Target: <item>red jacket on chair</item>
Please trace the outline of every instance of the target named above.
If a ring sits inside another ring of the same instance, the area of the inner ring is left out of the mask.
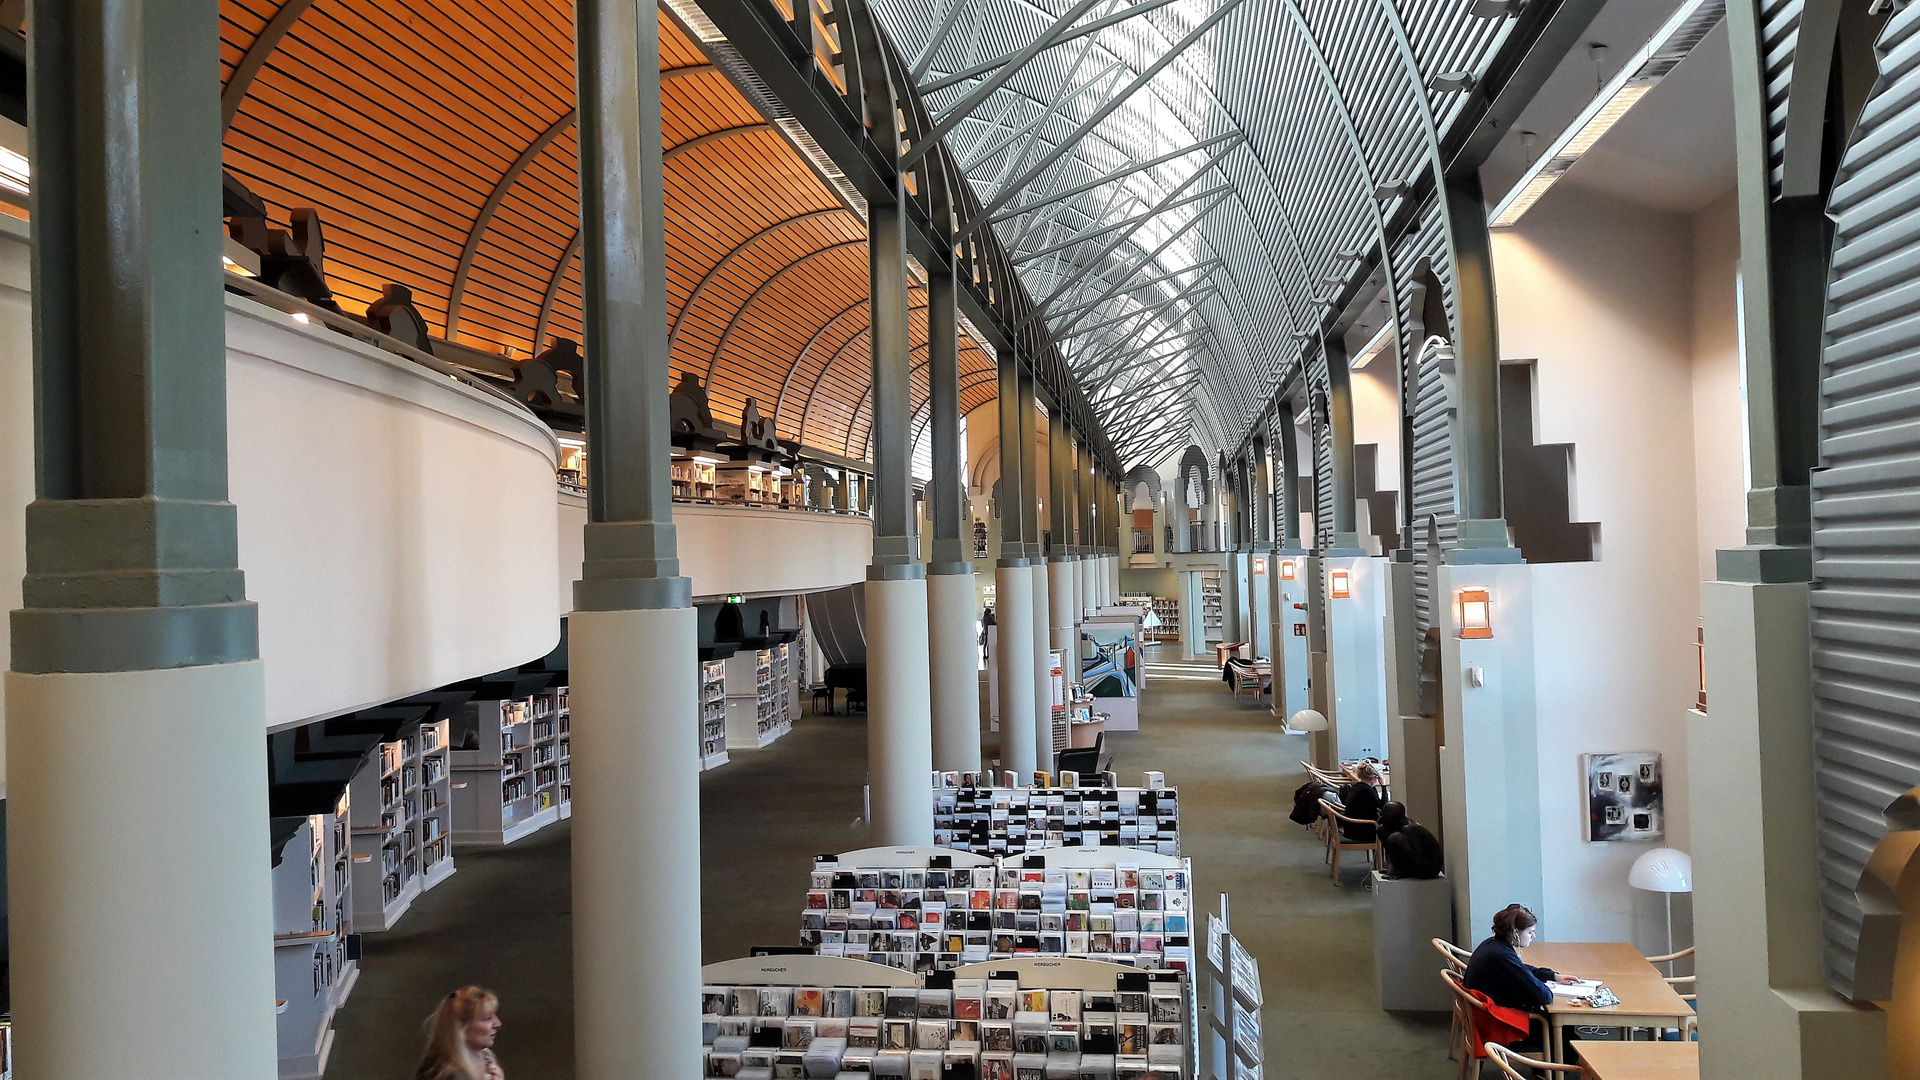
[[[1474,1057],[1486,1057],[1485,1043],[1492,1042],[1505,1046],[1527,1039],[1531,1029],[1531,1014],[1523,1010],[1493,1004],[1486,994],[1476,990],[1468,990],[1468,994],[1485,1007],[1473,1010],[1472,1016]]]

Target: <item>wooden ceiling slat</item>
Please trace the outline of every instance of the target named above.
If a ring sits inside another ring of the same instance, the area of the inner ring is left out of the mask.
[[[409,284],[430,324],[442,317],[454,270],[480,207],[527,145],[572,105],[571,4],[556,0],[529,8],[523,0],[330,0],[297,22],[253,83],[228,136],[227,165],[278,210],[314,205],[327,228],[329,280],[348,307],[371,300],[384,280]],[[823,449],[864,445],[869,426],[865,227],[851,212],[779,224],[812,211],[843,210],[836,197],[777,133],[763,129],[701,144],[670,159],[666,174],[669,313],[677,327],[670,367],[706,376],[716,415],[731,422],[748,395],[774,416],[780,436]],[[462,338],[527,354],[556,267],[577,232],[577,137],[570,130],[552,142],[499,199],[464,281]],[[662,131],[668,147],[764,120],[718,72],[673,79],[663,84]],[[222,71],[231,70],[276,9],[271,0],[222,0]],[[580,337],[578,259],[561,268],[545,330],[552,336]],[[662,15],[662,66],[704,65],[700,50]],[[913,398],[926,399],[924,293],[915,290]],[[969,346],[962,353],[963,372],[992,371],[991,361]]]

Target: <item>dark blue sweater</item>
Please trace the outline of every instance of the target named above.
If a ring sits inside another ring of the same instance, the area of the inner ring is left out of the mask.
[[[1540,1010],[1552,1001],[1552,993],[1547,983],[1558,977],[1552,969],[1527,966],[1510,944],[1496,936],[1484,940],[1474,951],[1467,965],[1464,982],[1467,989],[1483,992],[1494,1004],[1519,1009]]]

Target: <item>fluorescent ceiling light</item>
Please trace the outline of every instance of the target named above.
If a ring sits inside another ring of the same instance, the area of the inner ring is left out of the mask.
[[[1495,228],[1510,227],[1614,125],[1724,19],[1726,0],[1689,0],[1622,67],[1620,71],[1526,172],[1495,208],[1489,225]]]
[[[1383,352],[1392,338],[1393,323],[1390,319],[1373,335],[1355,358],[1349,364],[1349,370],[1360,370]]]
[[[23,195],[29,193],[29,180],[30,172],[28,160],[25,156],[11,149],[0,147],[0,186]]]

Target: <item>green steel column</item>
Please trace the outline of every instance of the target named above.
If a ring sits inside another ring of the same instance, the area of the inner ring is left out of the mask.
[[[680,574],[671,503],[664,191],[657,21],[652,12],[620,0],[576,0],[576,56],[587,443],[592,469],[582,571],[569,621],[574,807],[572,822],[573,984],[576,1071],[583,1080],[612,1080],[631,1072],[633,1045],[644,1045],[660,1074],[686,1075],[700,1067],[697,1007],[688,1007],[700,980],[699,934],[687,932],[685,912],[699,910],[699,830],[698,741],[686,718],[697,714],[697,620],[691,605],[691,581]]]
[[[255,606],[247,600],[237,557],[236,510],[228,498],[227,395],[222,282],[219,6],[216,0],[39,0],[30,10],[28,124],[33,172],[32,252],[36,499],[27,507],[23,609],[11,612],[11,665],[6,677],[12,994],[18,1074],[46,1080],[127,1080],[158,1075],[233,1080],[274,1075],[276,1060],[264,692]]]
[[[1355,480],[1354,424],[1349,365],[1344,342],[1336,336],[1329,336],[1324,343],[1329,382],[1328,400],[1332,466],[1329,480],[1332,492],[1332,541],[1328,555],[1361,555],[1357,531]]]
[[[1460,549],[1489,549],[1503,554],[1471,555],[1456,551],[1447,556],[1454,561],[1514,561],[1519,553],[1510,547],[1504,521],[1498,383],[1499,353],[1495,289],[1485,204],[1477,171],[1447,177],[1445,199],[1454,256],[1459,335],[1455,342],[1461,445],[1456,448],[1456,480],[1461,510],[1458,532]],[[1341,490],[1337,463],[1335,470],[1335,533],[1352,533],[1351,468],[1347,468],[1346,528],[1340,525]]]

